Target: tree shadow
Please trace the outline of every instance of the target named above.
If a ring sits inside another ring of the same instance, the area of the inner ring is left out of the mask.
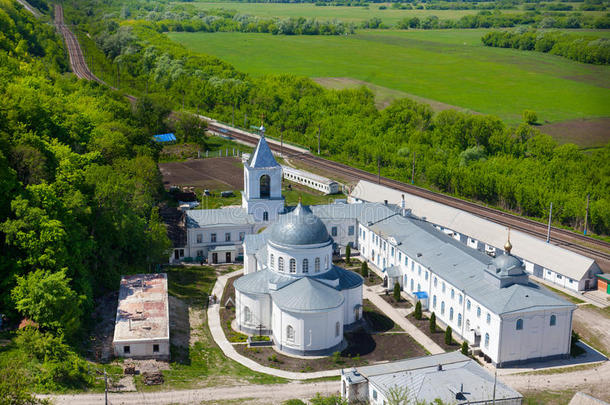
[[[185,303],[176,297],[170,296],[169,301],[170,336],[171,350],[171,361],[186,365],[190,365],[190,340],[191,336],[189,308]]]

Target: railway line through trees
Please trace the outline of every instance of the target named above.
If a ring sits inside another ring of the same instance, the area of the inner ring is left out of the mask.
[[[547,225],[543,223],[489,207],[473,202],[446,195],[388,178],[380,176],[308,153],[299,148],[294,148],[289,145],[280,145],[270,142],[270,147],[275,151],[280,152],[293,159],[299,159],[308,164],[339,174],[354,181],[367,180],[459,209],[481,217],[494,222],[526,233],[545,240],[547,236]],[[550,239],[552,243],[588,257],[595,259],[604,272],[610,272],[610,243],[579,234],[571,231],[551,226]],[[89,69],[79,43],[75,35],[64,22],[62,5],[55,4],[55,23],[59,32],[63,35],[69,55],[71,67],[76,76],[83,79],[96,81],[109,87],[114,88],[93,74]],[[204,118],[207,122],[209,130],[225,136],[229,136],[241,141],[253,144],[258,140],[258,136],[230,127],[210,118]],[[125,95],[133,102],[136,98],[130,95]]]

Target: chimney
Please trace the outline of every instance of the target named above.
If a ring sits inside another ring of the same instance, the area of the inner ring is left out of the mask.
[[[386,205],[387,207],[388,203],[388,200],[386,200],[388,199],[384,200],[384,205]]]
[[[443,369],[441,364],[438,364],[437,367],[437,371],[442,371]]]

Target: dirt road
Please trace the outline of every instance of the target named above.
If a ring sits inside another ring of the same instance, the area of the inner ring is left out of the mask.
[[[293,383],[278,385],[251,385],[227,387],[215,387],[192,390],[186,390],[144,393],[112,393],[108,396],[110,405],[177,404],[198,404],[202,402],[211,403],[250,398],[269,404],[280,404],[284,401],[293,398],[308,399],[314,397],[319,391],[322,395],[339,394],[340,381],[325,381],[313,383]],[[53,396],[40,396],[53,399],[55,404],[60,405],[76,404],[83,405],[99,405],[104,403],[104,393],[98,394],[65,395]]]

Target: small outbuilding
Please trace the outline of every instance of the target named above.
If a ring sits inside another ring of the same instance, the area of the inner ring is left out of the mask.
[[[113,346],[115,356],[143,359],[149,359],[170,360],[169,321],[167,274],[162,272],[157,274],[142,274],[123,276],[121,280],[114,333]]]
[[[604,292],[610,295],[610,274],[596,274],[597,280],[597,290]]]
[[[405,403],[433,403],[439,398],[443,403],[460,404],[487,404],[518,405],[522,404],[523,398],[521,394],[496,379],[475,361],[456,351],[434,355],[402,360],[393,362],[342,370],[341,381],[341,397],[352,403],[386,404],[390,398]]]

